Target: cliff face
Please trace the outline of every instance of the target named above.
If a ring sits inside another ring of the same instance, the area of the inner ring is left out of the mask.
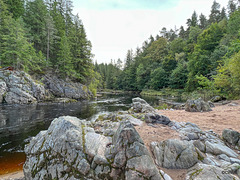
[[[79,83],[67,82],[64,81],[55,77],[46,76],[42,77],[41,82],[33,79],[30,75],[22,71],[0,70],[0,103],[15,104],[29,104],[47,100],[51,98],[61,97],[62,98],[69,98],[78,100],[83,99],[87,99],[92,96],[92,94],[87,87]]]

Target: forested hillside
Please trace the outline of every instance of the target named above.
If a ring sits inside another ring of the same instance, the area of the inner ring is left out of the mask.
[[[140,91],[146,89],[150,89],[159,90],[163,88],[180,89],[187,91],[201,90],[210,91],[216,94],[221,94],[227,97],[239,97],[240,93],[240,16],[239,1],[229,0],[228,7],[225,8],[215,1],[212,5],[209,18],[202,14],[199,15],[194,11],[191,17],[186,22],[187,27],[182,26],[178,29],[176,28],[168,30],[164,27],[160,30],[160,34],[155,37],[152,36],[144,42],[141,48],[137,48],[135,52],[128,50],[125,61],[124,67],[122,67],[121,60],[108,64],[95,64],[95,70],[99,72],[101,76],[101,80],[104,82],[102,88],[123,89],[123,90]]]
[[[46,0],[20,0],[16,1],[4,0],[0,0],[0,67],[12,66],[18,70],[23,70],[30,73],[37,73],[54,72],[63,78],[67,78],[90,85],[95,75],[93,68],[91,49],[91,42],[87,39],[85,30],[82,22],[78,15],[73,15],[72,12],[73,5],[71,0],[56,0],[52,1]]]

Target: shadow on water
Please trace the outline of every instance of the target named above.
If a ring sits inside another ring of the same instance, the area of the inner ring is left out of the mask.
[[[89,119],[98,113],[103,112],[110,112],[124,110],[128,110],[130,107],[132,102],[132,98],[137,97],[134,95],[124,94],[116,95],[104,94],[103,96],[91,101],[85,101],[73,103],[63,104],[65,103],[45,103],[33,105],[0,105],[0,174],[3,174],[7,172],[15,171],[22,168],[22,165],[25,160],[25,156],[23,152],[24,145],[30,141],[31,137],[35,136],[42,130],[46,130],[49,126],[52,120],[61,116],[75,116],[81,119]],[[157,104],[158,100],[157,98],[144,96],[143,98],[149,103],[153,105]],[[12,167],[12,170],[6,167]],[[13,164],[17,164],[16,168]],[[17,157],[19,158],[12,158]]]

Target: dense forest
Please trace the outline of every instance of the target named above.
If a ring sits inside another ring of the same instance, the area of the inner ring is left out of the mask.
[[[11,0],[0,0],[0,67],[12,66],[18,70],[23,70],[31,74],[43,74],[49,72],[53,72],[63,78],[67,78],[92,86],[95,79],[94,67],[92,62],[91,43],[87,38],[83,24],[78,15],[73,15],[72,11],[73,7],[73,4],[71,0],[19,0],[15,1]]]
[[[164,27],[160,30],[159,34],[154,37],[151,35],[143,44],[141,48],[137,47],[135,51],[129,49],[125,59],[112,60],[110,64],[93,64],[92,60],[93,56],[91,52],[91,43],[87,38],[83,23],[80,18],[72,13],[73,5],[72,0],[20,0],[16,1],[8,0],[0,0],[0,67],[12,66],[18,70],[23,70],[31,74],[43,74],[53,72],[63,78],[70,79],[88,85],[91,90],[96,94],[96,88],[103,89],[116,89],[128,91],[159,90],[167,88],[172,89],[180,89],[190,92],[198,90],[202,90],[219,94],[232,98],[240,96],[240,14],[239,1],[235,0],[229,0],[226,9],[214,0],[209,17],[202,14],[199,15],[194,11],[191,17],[186,21],[186,25],[181,27],[168,30]]]
[[[138,47],[135,52],[128,50],[124,65],[120,59],[113,61],[109,64],[95,64],[95,69],[100,75],[101,88],[120,89],[130,91],[140,91],[148,89],[160,90],[164,88],[175,89],[182,89],[189,92],[200,90],[210,91],[216,94],[220,94],[229,98],[240,97],[240,16],[239,1],[229,0],[227,8],[221,7],[221,5],[214,0],[209,17],[202,14],[199,15],[194,11],[191,17],[186,22],[186,27],[182,26],[178,29],[176,28],[168,30],[164,27],[160,30],[160,34],[155,37],[151,35],[149,39],[144,42],[141,48]]]

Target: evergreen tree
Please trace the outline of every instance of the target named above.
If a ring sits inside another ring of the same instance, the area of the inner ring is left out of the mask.
[[[237,4],[233,1],[235,0],[229,0],[228,3],[227,9],[228,11],[228,16],[232,16],[230,15],[237,10]]]
[[[74,75],[71,58],[71,54],[70,47],[68,40],[66,36],[63,36],[61,39],[59,47],[57,63],[55,66],[56,68],[57,66],[57,71],[59,68],[60,73],[65,77]]]
[[[1,36],[2,41],[1,44],[1,52],[0,59],[5,61],[2,62],[4,66],[14,66],[16,69],[28,71],[31,70],[35,70],[40,69],[36,64],[36,56],[35,51],[32,46],[28,41],[25,35],[26,34],[23,26],[23,22],[22,18],[15,20],[8,16],[6,27],[8,27],[8,31],[5,31]]]
[[[43,1],[44,0],[35,0],[33,1],[28,1],[26,5],[26,11],[24,16],[24,20],[27,28],[29,29],[29,33],[31,40],[34,45],[34,48],[38,51],[42,51],[45,55],[47,52],[47,39],[46,24],[47,8]]]
[[[181,26],[180,29],[179,33],[179,37],[181,37],[183,39],[187,38],[186,37],[186,33],[183,26]]]
[[[200,17],[199,18],[199,22],[200,22],[199,26],[201,29],[205,29],[207,27],[208,23],[206,16],[201,13]]]
[[[217,22],[219,22],[221,19],[220,4],[215,1],[217,0],[214,0],[213,4],[211,8],[211,12],[209,16],[209,24]]]
[[[74,66],[74,69],[77,73],[80,79],[81,79],[86,82],[86,78],[91,75],[89,73],[92,69],[92,60],[91,47],[92,47],[90,42],[87,38],[85,30],[81,20],[79,19],[78,15],[74,17],[74,22],[73,26],[71,30],[70,37],[71,50],[71,54],[73,57],[72,61]]]
[[[198,17],[196,11],[194,11],[190,19],[187,20],[188,29],[189,28],[192,26],[194,27],[198,25]]]
[[[132,50],[128,50],[125,61],[125,68],[131,67],[130,66],[133,62],[133,51]]]
[[[8,8],[8,10],[12,15],[13,18],[16,19],[22,16],[23,16],[24,12],[24,0],[4,0],[4,3],[7,4]]]
[[[221,20],[228,18],[227,17],[226,13],[226,9],[223,7],[221,11]]]

